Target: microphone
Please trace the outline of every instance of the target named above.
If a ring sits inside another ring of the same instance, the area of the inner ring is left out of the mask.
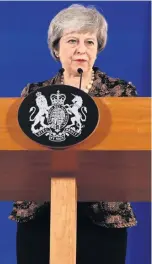
[[[62,68],[59,70],[60,74],[64,74],[63,73],[65,70],[66,69]]]
[[[83,70],[80,68],[78,68],[77,71],[80,75],[80,80],[79,89],[81,89],[82,76]]]

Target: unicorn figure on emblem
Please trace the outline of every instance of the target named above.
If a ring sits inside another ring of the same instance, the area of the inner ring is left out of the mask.
[[[72,123],[65,128],[71,128],[69,127],[75,126],[75,122],[76,124],[79,128],[77,131],[78,133],[80,132],[82,128],[82,124],[81,121],[84,122],[86,121],[87,117],[85,113],[87,113],[87,108],[83,106],[82,107],[83,101],[81,97],[81,96],[76,95],[72,94],[74,97],[74,99],[72,101],[73,104],[70,105],[66,104],[65,107],[69,106],[68,107],[67,109],[66,107],[67,112],[71,115],[72,114],[74,114],[74,117],[71,117],[71,121]],[[82,113],[78,112],[78,111],[80,108]],[[85,116],[83,117],[85,118],[82,118],[82,114]]]

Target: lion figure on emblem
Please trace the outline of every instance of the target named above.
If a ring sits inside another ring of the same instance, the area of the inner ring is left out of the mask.
[[[31,127],[31,131],[34,133],[39,132],[40,129],[45,128],[49,128],[50,126],[51,125],[46,125],[44,122],[45,118],[48,118],[48,112],[51,106],[48,106],[47,100],[46,100],[45,96],[44,96],[39,92],[35,95],[37,96],[36,101],[36,105],[38,106],[39,110],[35,117],[32,120],[32,117],[36,110],[36,107],[31,107],[29,111],[30,112],[32,112],[29,118],[30,121],[34,121],[34,122]],[[35,126],[39,124],[43,127],[39,129],[35,129]]]

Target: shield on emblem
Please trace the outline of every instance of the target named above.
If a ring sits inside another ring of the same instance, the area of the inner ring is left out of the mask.
[[[64,148],[72,146],[77,144],[86,139],[95,129],[98,123],[99,119],[99,114],[98,109],[93,99],[87,94],[81,90],[77,88],[71,86],[63,85],[53,85],[40,88],[33,92],[32,92],[25,98],[20,106],[18,113],[18,121],[21,128],[26,135],[31,139],[43,145],[54,148]]]

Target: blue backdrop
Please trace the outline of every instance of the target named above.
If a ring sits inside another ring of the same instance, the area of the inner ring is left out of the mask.
[[[101,53],[96,62],[96,66],[99,66],[102,71],[113,77],[119,77],[126,80],[131,81],[136,85],[139,96],[150,96],[150,15],[150,2],[83,2],[71,2],[0,2],[0,34],[1,38],[0,43],[0,82],[1,80],[0,93],[0,97],[19,97],[22,89],[27,83],[45,80],[53,76],[59,68],[60,64],[54,61],[50,56],[47,44],[47,32],[50,21],[57,12],[73,3],[81,3],[87,5],[94,5],[103,13],[107,20],[109,25],[108,43],[104,51]],[[129,229],[129,235],[126,264],[150,264],[150,203],[140,203],[132,203],[132,205],[138,220],[138,226]],[[16,247],[15,243],[16,227],[16,223],[7,219],[9,214],[12,209],[12,201],[0,201],[0,263],[5,264],[16,264],[16,258],[15,253]]]

